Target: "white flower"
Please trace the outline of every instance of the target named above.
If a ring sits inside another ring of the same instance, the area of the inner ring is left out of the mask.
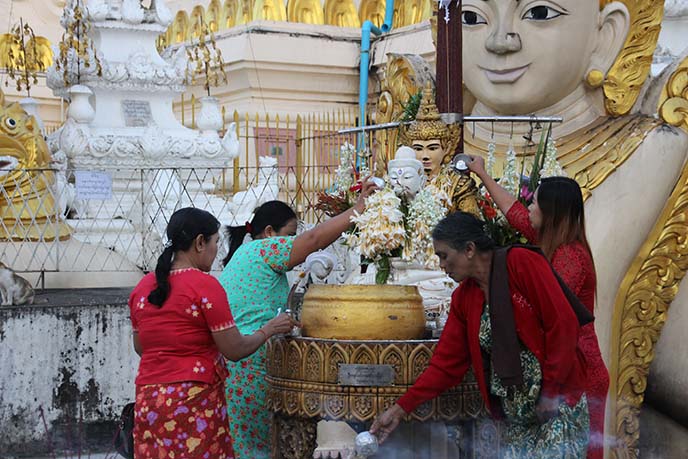
[[[431,233],[433,228],[447,214],[447,209],[442,203],[449,201],[445,194],[433,186],[428,186],[419,192],[410,205],[406,226],[409,233],[405,241],[402,258],[407,261],[413,261],[423,264],[430,269],[439,269],[439,261],[434,252]]]
[[[568,176],[557,159],[557,152],[554,140],[550,135],[547,141],[544,160],[542,169],[540,173],[541,178],[556,176]]]
[[[390,188],[386,187],[366,199],[366,210],[360,215],[356,211],[350,220],[356,225],[354,231],[346,236],[346,241],[349,246],[354,247],[365,257],[373,260],[382,255],[388,255],[403,244],[407,233],[404,228],[404,214],[399,210],[401,201]]]
[[[499,184],[511,194],[518,197],[520,184],[520,174],[517,163],[516,153],[512,144],[510,144],[506,154],[505,165],[502,176],[499,180]]]

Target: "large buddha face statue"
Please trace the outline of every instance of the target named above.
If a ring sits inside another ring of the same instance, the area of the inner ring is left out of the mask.
[[[630,15],[625,5],[619,1],[608,2],[600,11],[600,0],[465,0],[462,7],[464,80],[467,87],[477,100],[500,114],[519,114],[532,113],[552,106],[577,92],[581,95],[599,86],[623,47],[629,29]],[[585,81],[590,74],[592,83],[586,86]]]

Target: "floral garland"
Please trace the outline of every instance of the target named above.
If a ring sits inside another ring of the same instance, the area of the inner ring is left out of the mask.
[[[439,269],[439,259],[435,254],[432,239],[432,230],[439,221],[447,215],[447,207],[442,204],[448,202],[448,196],[430,184],[418,193],[410,205],[406,224],[408,236],[405,241],[401,257],[406,261],[414,261],[424,265],[427,269]]]
[[[395,195],[391,188],[387,187],[366,198],[366,210],[361,214],[355,212],[350,221],[355,224],[354,230],[345,236],[347,245],[354,247],[367,259],[375,261],[384,256],[391,256],[393,251],[398,248],[405,242],[406,232],[404,225],[404,214],[400,209],[402,203],[400,198]]]

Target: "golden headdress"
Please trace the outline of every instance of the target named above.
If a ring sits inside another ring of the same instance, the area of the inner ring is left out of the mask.
[[[424,88],[421,102],[414,121],[407,126],[402,126],[400,130],[400,137],[403,145],[411,145],[414,140],[424,140],[439,139],[445,152],[448,156],[454,151],[459,140],[459,125],[448,125],[442,120],[438,109],[436,105],[431,82],[428,82]]]
[[[652,61],[652,57],[656,47],[663,17],[664,0],[600,0],[600,10],[613,1],[621,1],[627,8],[630,14],[630,29],[623,48],[606,76],[603,88],[605,96],[605,106],[608,113],[612,116],[619,116],[629,113],[638,98],[643,85],[649,74]]]

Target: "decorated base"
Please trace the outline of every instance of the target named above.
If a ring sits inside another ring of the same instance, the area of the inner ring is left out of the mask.
[[[274,412],[273,432],[274,458],[312,458],[315,447],[315,427],[319,419],[348,421],[369,424],[380,414],[393,405],[427,367],[438,340],[396,341],[377,341],[329,340],[301,337],[280,337],[268,340],[266,362],[268,392],[267,407]],[[407,421],[437,421],[473,425],[474,419],[488,416],[474,377],[469,372],[463,382],[437,398],[422,405],[407,417]],[[469,427],[471,437],[479,431]]]

